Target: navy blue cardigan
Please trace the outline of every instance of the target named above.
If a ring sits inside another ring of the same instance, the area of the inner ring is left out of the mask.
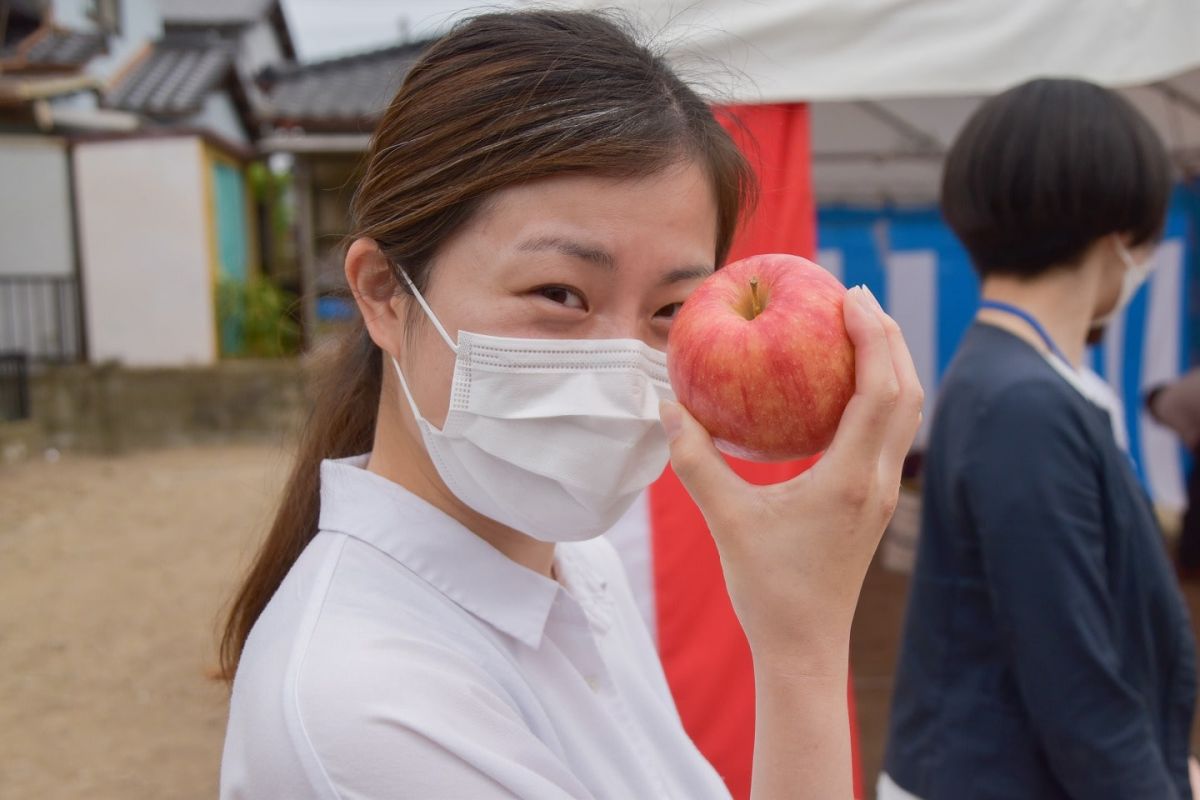
[[[998,328],[978,323],[969,330],[942,383],[926,463],[922,534],[912,584],[894,694],[884,769],[898,785],[924,800],[1077,798],[1081,800],[1183,800],[1190,797],[1187,762],[1196,686],[1195,650],[1186,608],[1166,557],[1156,519],[1126,456],[1115,445],[1107,413],[1083,398],[1026,342]]]

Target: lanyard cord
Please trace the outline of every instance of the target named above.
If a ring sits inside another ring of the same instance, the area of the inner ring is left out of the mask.
[[[983,300],[980,304],[980,309],[988,309],[1012,315],[1024,321],[1039,335],[1049,350],[1065,364],[1071,367],[1071,362],[1050,336],[1040,322],[1029,312],[1017,306],[1004,302],[992,300]]]

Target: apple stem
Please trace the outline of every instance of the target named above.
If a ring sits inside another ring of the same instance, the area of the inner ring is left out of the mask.
[[[751,277],[749,281],[751,293],[752,307],[752,313],[755,318],[762,313],[762,307],[758,293],[758,277]]]

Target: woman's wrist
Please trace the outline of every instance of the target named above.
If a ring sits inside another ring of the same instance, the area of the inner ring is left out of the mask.
[[[751,649],[755,673],[767,679],[791,679],[809,682],[822,680],[847,681],[849,665],[849,634],[844,637],[810,638],[798,637],[790,641],[756,645],[752,640]]]

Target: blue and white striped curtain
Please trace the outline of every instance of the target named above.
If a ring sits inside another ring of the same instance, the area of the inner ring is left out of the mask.
[[[913,210],[825,207],[818,212],[819,262],[848,285],[864,283],[879,297],[904,330],[928,398],[928,408],[935,408],[938,384],[976,310],[979,298],[978,282],[964,250],[934,208]],[[1143,411],[1142,395],[1149,388],[1177,377],[1200,353],[1196,345],[1196,304],[1190,300],[1197,266],[1197,225],[1200,206],[1195,189],[1179,188],[1174,197],[1151,279],[1127,309],[1109,325],[1105,341],[1090,353],[1092,365],[1122,399],[1130,440],[1130,450],[1140,476],[1155,502],[1165,509],[1181,509],[1185,503],[1184,479],[1188,459],[1174,434],[1154,423]],[[923,447],[932,415],[927,416],[916,446]]]

